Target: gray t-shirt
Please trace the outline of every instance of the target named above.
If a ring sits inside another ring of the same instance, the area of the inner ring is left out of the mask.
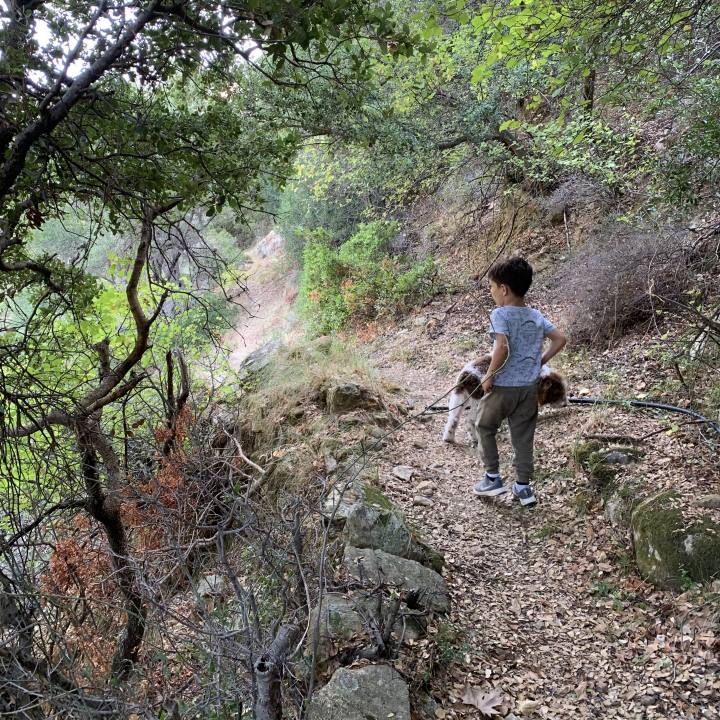
[[[495,343],[497,333],[507,337],[510,354],[506,364],[493,378],[493,385],[508,387],[520,387],[530,385],[537,381],[540,374],[543,343],[546,336],[555,329],[554,325],[537,310],[529,307],[504,306],[494,309],[491,314],[489,334]]]

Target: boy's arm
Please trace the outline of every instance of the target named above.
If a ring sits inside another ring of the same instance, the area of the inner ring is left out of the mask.
[[[491,361],[482,383],[483,392],[487,393],[491,391],[493,386],[493,377],[502,367],[506,361],[509,353],[508,348],[507,338],[505,334],[495,333],[495,340],[491,357]]]
[[[541,364],[544,365],[565,347],[567,340],[565,334],[558,329],[554,329],[545,336],[550,339],[550,345],[547,350],[543,353],[541,360]]]

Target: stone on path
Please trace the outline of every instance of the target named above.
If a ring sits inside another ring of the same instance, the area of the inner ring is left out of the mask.
[[[404,559],[379,550],[361,549],[349,545],[345,547],[344,564],[350,574],[355,578],[368,581],[375,585],[387,583],[409,591],[413,590],[418,592],[418,605],[427,609],[446,614],[450,609],[449,591],[444,579],[436,572],[413,560]]]
[[[415,495],[412,502],[414,506],[429,507],[433,506],[435,503],[432,499],[426,496],[420,495]]]
[[[339,668],[325,686],[312,695],[308,709],[308,720],[388,720],[410,720],[410,707],[408,687],[398,672],[388,665],[372,665],[361,668]]]
[[[720,494],[709,494],[697,498],[695,502],[696,506],[709,509],[720,509]]]
[[[399,465],[392,468],[392,473],[396,478],[407,481],[411,480],[413,476],[415,471],[413,467],[403,465]]]
[[[414,490],[415,493],[423,495],[429,495],[433,494],[437,488],[437,486],[434,482],[427,480],[419,482],[415,487]]]

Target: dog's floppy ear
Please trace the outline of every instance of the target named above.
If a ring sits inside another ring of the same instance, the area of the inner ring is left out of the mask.
[[[538,382],[538,405],[563,405],[567,403],[567,389],[565,381],[558,373],[551,371],[540,378]]]

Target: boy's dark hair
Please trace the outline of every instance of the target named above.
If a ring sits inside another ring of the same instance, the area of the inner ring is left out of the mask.
[[[488,278],[499,284],[506,284],[514,294],[520,297],[524,296],[531,286],[533,277],[533,270],[531,266],[525,259],[518,257],[513,257],[508,259],[496,262],[488,272]]]

